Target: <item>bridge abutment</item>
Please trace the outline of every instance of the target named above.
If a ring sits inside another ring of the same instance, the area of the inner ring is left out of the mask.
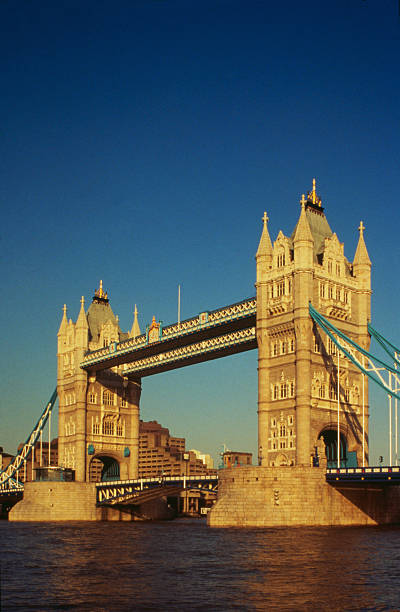
[[[208,524],[212,527],[267,527],[312,526],[348,526],[390,524],[400,523],[400,487],[387,484],[373,484],[331,485],[326,482],[324,468],[302,467],[304,466],[278,467],[249,466],[245,467],[223,469],[219,473],[218,499],[208,516]]]

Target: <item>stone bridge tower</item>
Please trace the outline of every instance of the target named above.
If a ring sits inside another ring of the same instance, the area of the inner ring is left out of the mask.
[[[343,245],[329,225],[313,179],[313,187],[306,198],[302,196],[300,216],[290,238],[280,231],[273,245],[268,232],[266,212],[263,219],[264,225],[256,257],[257,267],[257,327],[259,387],[258,409],[259,425],[259,463],[264,466],[295,465],[309,465],[317,453],[321,461],[325,456],[332,465],[337,457],[337,416],[339,407],[341,462],[347,465],[362,464],[362,397],[368,398],[368,381],[346,358],[340,357],[339,386],[336,347],[326,335],[316,329],[309,314],[309,302],[343,332],[365,348],[370,348],[367,324],[370,319],[371,264],[363,237],[364,226],[360,223],[358,246],[352,263],[345,258]],[[368,433],[368,409],[364,407],[364,430]],[[365,458],[367,464],[367,437],[366,433]],[[339,387],[339,403],[337,393]]]
[[[107,294],[103,291],[102,281],[87,312],[84,308],[84,300],[82,296],[80,311],[76,323],[67,320],[65,305],[63,316],[58,334],[58,372],[57,385],[59,400],[58,462],[60,466],[74,468],[76,480],[84,482],[112,478],[136,478],[138,474],[139,407],[141,388],[140,382],[135,382],[123,377],[121,368],[114,368],[91,375],[79,367],[86,351],[108,346],[111,342],[118,341],[140,334],[135,307],[134,323],[130,334],[121,332],[118,321],[111,308]]]

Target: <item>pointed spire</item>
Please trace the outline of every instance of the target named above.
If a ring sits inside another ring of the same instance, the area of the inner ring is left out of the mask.
[[[58,331],[58,335],[65,333],[68,323],[66,314],[67,310],[67,308],[66,304],[64,304],[63,309],[63,315],[61,323]]]
[[[268,256],[272,257],[272,245],[268,230],[267,223],[269,219],[265,211],[262,218],[263,224],[263,228],[261,237],[256,255],[256,259],[261,256]]]
[[[130,334],[131,337],[135,338],[141,334],[141,333],[138,321],[138,312],[136,304],[135,303],[134,315],[134,319]]]
[[[82,296],[80,301],[81,305],[80,311],[76,322],[76,327],[79,328],[84,329],[88,329],[88,324],[86,315],[84,307],[84,296]]]
[[[359,230],[359,238],[357,247],[353,263],[354,266],[363,265],[367,265],[371,266],[371,262],[368,253],[364,239],[364,231],[365,227],[362,221],[360,221]]]
[[[304,193],[300,201],[301,205],[301,211],[300,215],[293,238],[294,242],[301,241],[308,241],[313,243],[314,241],[306,214],[305,206],[306,202]]]

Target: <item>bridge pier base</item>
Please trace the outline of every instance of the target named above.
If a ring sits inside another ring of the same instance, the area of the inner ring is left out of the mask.
[[[122,521],[145,520],[160,520],[171,518],[171,511],[168,507],[165,499],[158,499],[147,502],[133,508],[103,507],[96,507],[96,488],[95,483],[67,482],[33,482],[25,483],[23,498],[9,512],[8,519],[13,522],[48,521]]]
[[[400,486],[385,484],[373,484],[331,485],[326,482],[324,469],[311,467],[260,467],[250,466],[224,469],[219,471],[218,499],[208,516],[208,524],[213,527],[242,527],[253,526],[266,527],[289,526],[337,526],[391,524],[400,523]]]

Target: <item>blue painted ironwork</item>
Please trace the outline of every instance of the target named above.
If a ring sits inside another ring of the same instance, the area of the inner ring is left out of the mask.
[[[162,487],[175,486],[182,490],[188,489],[206,492],[216,492],[218,485],[218,475],[196,475],[192,476],[167,476],[156,478],[138,479],[122,481],[115,481],[111,483],[96,483],[97,499],[98,505],[108,504],[117,500],[123,500],[124,497],[132,497],[135,493],[139,494],[147,490],[156,489]]]
[[[370,483],[382,483],[396,485],[400,485],[400,467],[396,466],[372,466],[368,467],[346,468],[334,469],[336,468],[327,469],[326,476],[326,480],[331,483],[343,483],[347,482]]]
[[[354,351],[356,351],[365,357],[369,362],[376,363],[388,372],[390,372],[397,376],[399,375],[399,370],[394,366],[385,362],[372,354],[343,333],[338,329],[327,319],[316,310],[310,303],[309,308],[310,315],[313,320],[329,337],[332,341],[343,354],[362,372],[394,398],[400,399],[400,393],[397,388],[392,388],[376,375],[377,368],[368,369],[361,360],[357,358]]]
[[[6,488],[23,490],[23,485],[13,477],[15,477],[30,455],[35,445],[39,438],[40,434],[43,430],[56,402],[57,396],[57,389],[55,389],[49,401],[46,405],[40,417],[30,435],[21,449],[4,471],[0,472],[0,491]]]

